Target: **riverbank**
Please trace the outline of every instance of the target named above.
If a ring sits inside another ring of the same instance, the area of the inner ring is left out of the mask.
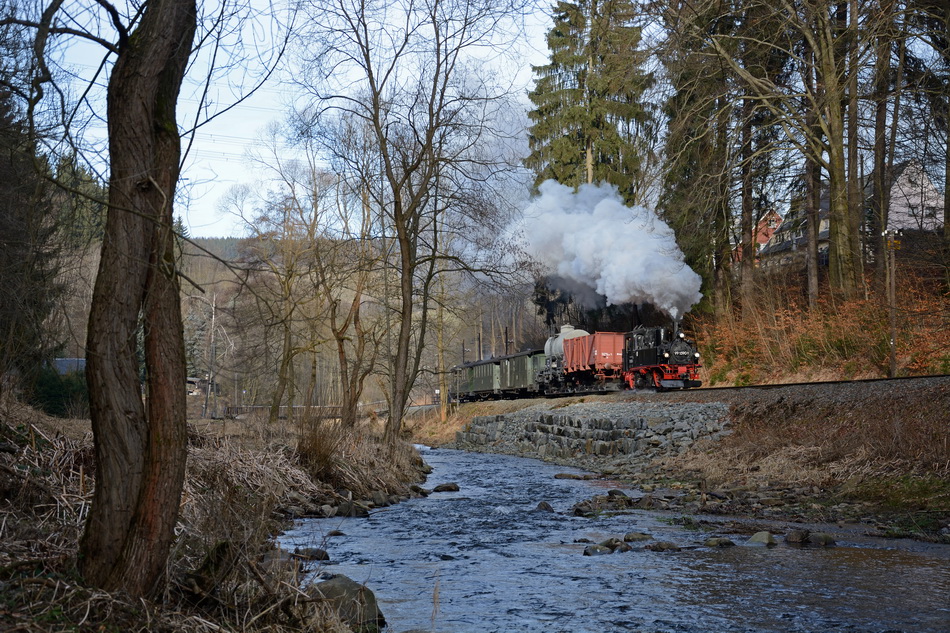
[[[418,441],[454,446],[454,431],[464,431],[475,417],[498,419],[508,431],[482,446],[462,445],[468,449],[528,456],[591,470],[654,493],[651,503],[684,513],[718,514],[763,520],[858,524],[865,533],[895,537],[906,536],[950,544],[950,431],[946,412],[950,410],[950,378],[926,378],[900,381],[772,387],[766,390],[700,390],[682,393],[619,393],[600,396],[463,404],[449,425],[416,425]],[[610,419],[618,407],[643,418],[638,410],[660,407],[694,408],[718,404],[726,414],[726,432],[692,443],[687,450],[618,455],[596,455],[596,443],[566,456],[563,451],[549,451],[524,441],[526,431],[557,416],[575,413],[593,418]]]
[[[178,537],[169,561],[167,589],[157,601],[144,601],[119,593],[109,594],[84,585],[75,570],[78,547],[96,475],[89,421],[52,419],[17,403],[6,403],[0,411],[0,606],[0,629],[46,633],[56,631],[159,631],[197,633],[227,630],[278,633],[306,630],[332,633],[349,631],[328,603],[298,581],[305,556],[276,551],[273,538],[297,517],[358,516],[374,508],[411,497],[411,485],[424,477],[425,466],[409,444],[390,446],[376,440],[372,428],[338,434],[331,423],[300,426],[259,424],[252,420],[189,424],[188,464],[177,530]],[[311,448],[299,441],[310,434]]]

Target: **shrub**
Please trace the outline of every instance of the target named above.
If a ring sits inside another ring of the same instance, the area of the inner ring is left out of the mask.
[[[32,404],[52,416],[68,418],[86,418],[89,414],[89,399],[85,376],[84,372],[73,372],[61,375],[53,367],[44,367],[39,373],[33,386],[32,393]]]

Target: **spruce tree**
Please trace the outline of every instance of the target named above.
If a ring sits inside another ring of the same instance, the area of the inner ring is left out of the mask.
[[[47,327],[47,322],[63,287],[58,280],[58,247],[55,239],[57,222],[51,203],[45,160],[38,153],[12,93],[0,87],[0,296],[4,297],[0,303],[0,391],[11,384],[18,384],[28,394],[43,365],[52,361],[59,347],[58,342]]]
[[[643,94],[653,81],[651,75],[643,72],[640,61],[643,56],[639,50],[641,31],[636,24],[636,5],[631,0],[582,0],[578,2],[558,2],[554,9],[554,24],[547,36],[551,63],[535,67],[536,86],[528,95],[535,107],[529,114],[532,124],[529,131],[530,156],[524,162],[536,172],[536,185],[550,178],[573,188],[585,183],[607,182],[616,186],[628,203],[638,203],[642,193],[641,163],[649,143],[639,137],[652,121],[649,112],[642,102]]]

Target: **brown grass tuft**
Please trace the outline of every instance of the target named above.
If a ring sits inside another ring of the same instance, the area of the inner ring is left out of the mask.
[[[3,588],[3,606],[0,610],[0,630],[44,632],[71,630],[160,631],[204,632],[221,630],[278,633],[303,630],[348,631],[324,605],[301,588],[295,570],[260,564],[260,555],[272,548],[271,538],[282,525],[276,510],[289,495],[303,495],[314,500],[339,498],[332,486],[339,483],[357,492],[363,488],[384,489],[398,471],[414,473],[412,447],[385,447],[368,435],[351,434],[335,443],[337,454],[327,456],[332,482],[315,479],[300,463],[297,453],[281,441],[298,435],[287,428],[264,431],[232,421],[228,422],[247,441],[243,444],[231,434],[223,436],[191,429],[188,464],[175,546],[168,568],[170,583],[162,601],[152,603],[85,587],[74,571],[78,544],[94,486],[92,434],[77,432],[83,425],[69,425],[70,437],[50,430],[63,425],[26,407],[6,405],[0,412],[0,584]],[[218,558],[213,584],[203,583],[199,571]],[[385,474],[368,475],[377,468]]]

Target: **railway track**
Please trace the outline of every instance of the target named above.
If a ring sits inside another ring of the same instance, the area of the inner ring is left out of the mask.
[[[950,379],[950,373],[940,375],[914,376],[907,376],[891,378],[875,378],[844,380],[800,382],[794,383],[781,383],[735,386],[725,386],[703,387],[697,390],[686,391],[678,393],[687,393],[734,390],[766,390],[791,387],[822,386],[858,384],[909,382],[936,379]]]

